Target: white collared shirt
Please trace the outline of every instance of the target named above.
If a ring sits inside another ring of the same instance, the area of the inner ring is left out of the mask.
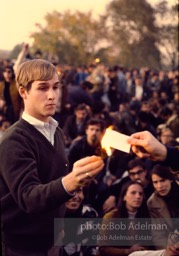
[[[54,119],[51,117],[49,118],[49,122],[47,123],[35,118],[31,116],[25,112],[23,112],[22,117],[25,120],[32,125],[47,138],[52,145],[54,145],[54,136],[56,129],[58,126],[58,122]]]
[[[32,125],[48,139],[53,146],[54,144],[54,136],[56,129],[58,126],[58,122],[54,119],[51,116],[49,122],[49,123],[44,122],[37,119],[24,112],[23,111],[22,118],[23,119],[25,120]],[[62,184],[65,190],[70,196],[74,196],[75,194],[74,192],[73,194],[69,192],[68,191],[65,186],[62,178]]]

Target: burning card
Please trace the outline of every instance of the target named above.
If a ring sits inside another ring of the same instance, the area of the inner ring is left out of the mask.
[[[106,131],[103,137],[101,142],[102,146],[106,151],[108,155],[111,155],[111,148],[114,148],[122,151],[128,153],[130,152],[130,145],[127,141],[127,138],[128,140],[129,136],[123,134],[116,131],[110,129],[106,129]]]

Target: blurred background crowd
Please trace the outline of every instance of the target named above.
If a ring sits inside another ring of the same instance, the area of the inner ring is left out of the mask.
[[[70,170],[74,162],[86,156],[97,155],[104,157],[105,164],[104,169],[91,183],[89,187],[78,191],[75,196],[67,204],[66,218],[82,217],[114,217],[115,209],[125,209],[123,203],[118,207],[118,201],[122,202],[130,187],[135,187],[140,190],[136,182],[142,184],[142,195],[138,206],[133,208],[140,211],[139,217],[152,217],[173,220],[179,217],[179,209],[177,205],[177,199],[179,194],[178,183],[178,176],[172,174],[169,167],[155,163],[148,159],[138,159],[131,151],[129,154],[113,149],[110,156],[105,155],[101,146],[101,140],[107,127],[111,127],[115,130],[129,136],[135,132],[148,130],[162,143],[167,146],[179,146],[179,118],[178,114],[179,108],[178,104],[179,96],[179,74],[178,69],[162,70],[154,70],[146,67],[129,69],[119,65],[107,66],[100,62],[95,64],[79,66],[61,65],[55,61],[51,61],[56,67],[61,83],[61,94],[54,118],[58,121],[60,127],[63,131]],[[21,117],[23,110],[23,105],[16,86],[15,72],[19,64],[29,59],[28,52],[28,45],[24,45],[15,62],[9,59],[2,59],[0,63],[0,136]],[[110,248],[97,245],[88,248],[84,246],[80,247],[80,251],[84,251],[84,255],[98,255],[100,250],[100,255],[114,255]],[[153,248],[160,249],[165,248],[168,235],[173,229],[175,224],[171,223],[166,234],[153,234],[154,243]],[[63,247],[66,256],[71,249],[71,242],[66,238],[67,245]],[[163,206],[162,214],[158,212],[152,213],[156,207],[156,203]],[[130,252],[137,251],[141,248],[131,245],[127,247]],[[128,214],[124,212],[120,216],[129,218]],[[161,245],[155,243],[162,238]],[[72,231],[77,233],[77,228]],[[145,209],[141,208],[145,203]]]

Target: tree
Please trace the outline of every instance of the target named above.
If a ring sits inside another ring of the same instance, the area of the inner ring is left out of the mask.
[[[156,15],[158,19],[157,25],[159,29],[159,40],[157,46],[161,49],[161,53],[165,64],[172,67],[174,69],[177,67],[178,63],[178,13],[178,9],[179,5],[177,4],[173,6],[169,7],[168,3],[167,1],[163,1],[156,5],[155,10]]]
[[[18,55],[20,52],[22,48],[22,44],[17,44],[10,53],[9,56],[10,59],[15,59],[19,56]]]
[[[31,36],[34,40],[34,48],[39,48],[50,56],[58,56],[59,60],[59,63],[67,63],[73,65],[79,65],[93,60],[95,53],[98,49],[98,44],[101,39],[100,34],[100,28],[97,21],[93,20],[91,12],[86,13],[78,12],[73,14],[69,11],[62,13],[55,11],[51,13],[48,13],[45,17],[46,24],[44,28],[40,24],[36,24],[36,25],[40,32],[34,32]]]
[[[121,65],[129,67],[139,67],[143,66],[154,67],[160,67],[160,53],[156,45],[158,38],[157,32],[158,32],[157,28],[155,25],[155,19],[154,10],[152,6],[145,0],[114,0],[107,5],[105,17],[103,15],[103,20],[108,28],[109,34],[110,32],[111,43],[115,52],[116,57],[116,61]]]

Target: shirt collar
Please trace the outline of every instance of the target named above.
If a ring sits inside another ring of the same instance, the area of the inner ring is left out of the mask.
[[[44,122],[38,119],[33,117],[25,112],[23,112],[22,117],[22,118],[28,122],[32,125],[36,127],[37,128],[46,128],[50,126],[50,125],[55,128],[59,127],[58,126],[58,122],[55,119],[51,117],[49,118],[49,122],[47,123],[48,122]]]

